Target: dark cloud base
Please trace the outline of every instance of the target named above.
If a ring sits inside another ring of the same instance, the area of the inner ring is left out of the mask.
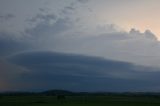
[[[27,52],[15,55],[8,58],[9,62],[22,68],[28,70],[16,75],[16,78],[12,79],[12,81],[9,81],[12,85],[10,90],[22,90],[35,91],[51,89],[63,89],[75,91],[120,91],[118,92],[125,91],[158,91],[159,87],[159,83],[160,77],[159,79],[160,72],[158,72],[158,69],[150,68],[149,67],[137,66],[129,63],[118,61],[106,60],[102,58],[70,54],[59,53],[53,52]]]

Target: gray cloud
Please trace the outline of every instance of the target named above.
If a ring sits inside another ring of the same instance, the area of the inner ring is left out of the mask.
[[[5,32],[0,32],[0,57],[3,56],[5,56],[11,54],[15,52],[21,51],[27,49],[28,47],[23,37],[21,38],[15,37],[17,36],[11,33]]]
[[[125,61],[143,65],[158,66],[158,60],[155,58],[158,58],[159,54],[160,46],[159,42],[155,36],[152,32],[148,30],[143,33],[140,32],[132,29],[130,32],[123,32],[114,30],[109,32],[108,33],[107,28],[110,29],[110,27],[106,27],[106,32],[100,33],[102,32],[98,29],[97,29],[93,32],[90,34],[84,32],[78,31],[76,30],[80,30],[75,28],[73,23],[69,21],[64,19],[65,20],[59,19],[55,24],[51,25],[46,23],[37,25],[35,28],[30,30],[29,32],[31,36],[40,36],[40,41],[39,45],[41,45],[40,47],[46,49],[44,48],[61,52],[65,52],[82,54],[95,56],[99,56],[112,59],[117,60]],[[33,43],[33,45],[37,45],[37,41],[36,44]],[[39,39],[39,37],[36,37],[36,39]]]
[[[120,61],[106,60],[102,58],[78,55],[60,53],[50,52],[30,52],[26,53],[23,53],[8,57],[8,61],[13,64],[20,66],[29,71],[21,71],[21,74],[16,74],[16,78],[11,81],[16,85],[13,87],[16,91],[16,87],[19,90],[34,90],[55,89],[64,89],[80,91],[99,91],[97,90],[104,91],[157,91],[159,88],[159,76],[160,74],[159,69],[147,67],[139,66],[132,64]]]
[[[73,28],[72,24],[68,18],[58,18],[54,23],[50,23],[48,20],[48,19],[45,18],[44,21],[43,21],[39,23],[33,28],[26,29],[25,32],[26,36],[31,36],[28,39],[28,44],[34,48],[37,49],[41,49],[39,48],[44,49],[49,48],[49,44],[51,47],[51,44],[53,48],[60,47],[58,46],[62,44],[58,44],[59,40],[58,40],[61,35],[62,34],[63,34],[67,31]],[[67,35],[66,36],[67,38]]]
[[[90,0],[77,0],[78,2],[82,3],[86,3]]]
[[[6,21],[11,19],[15,17],[15,15],[11,14],[6,14],[4,15],[0,15],[0,20],[5,20]]]
[[[57,17],[53,14],[49,14],[45,15],[41,14],[37,14],[36,16],[31,18],[29,21],[33,22],[42,21],[40,20],[50,22],[51,20],[55,20],[56,18]]]
[[[157,38],[150,30],[146,30],[144,33],[145,37],[150,38],[148,39],[159,40]]]
[[[98,1],[95,1],[89,5],[85,5],[89,0],[77,0],[75,1],[67,1],[47,2],[46,7],[44,6],[44,2],[36,1],[33,2],[29,1],[23,1],[20,3],[23,8],[19,8],[19,2],[6,2],[6,5],[1,6],[0,12],[5,13],[0,15],[0,22],[2,22],[0,30],[0,90],[36,90],[52,88],[59,88],[75,90],[93,90],[124,91],[130,90],[137,91],[135,90],[141,91],[150,90],[155,91],[159,90],[159,80],[160,71],[159,67],[160,57],[160,44],[153,32],[149,30],[142,32],[134,28],[128,32],[124,31],[113,24],[103,25],[99,25],[100,20],[103,16],[107,18],[109,16],[118,17],[126,14],[118,14],[114,11],[118,10],[122,11],[125,9],[120,9],[118,5],[125,4],[121,2],[116,3],[111,1],[104,2],[104,5],[98,5]],[[38,50],[42,51],[49,50],[58,52],[28,52],[28,51]],[[102,14],[105,7],[106,7],[104,14],[108,11],[106,15]],[[29,4],[31,8],[24,8],[28,6]],[[132,5],[133,7],[133,3],[127,2]],[[8,60],[4,57],[8,56]],[[26,19],[29,19],[26,24]],[[13,7],[9,5],[12,3]],[[114,10],[110,7],[114,7]],[[14,13],[12,14],[6,14],[8,13]]]
[[[48,22],[48,19],[50,19],[50,15],[48,18],[48,14],[47,16],[43,16],[44,21],[41,22],[37,24],[34,28],[28,29],[26,29],[26,33],[31,35],[32,36],[38,36],[36,37],[41,36],[54,36],[59,33],[62,33],[67,30],[70,25],[71,24],[67,22],[70,21],[66,18],[61,18],[57,19],[55,23],[52,23]],[[52,18],[53,20],[53,17]]]
[[[143,32],[142,34],[140,31],[133,28],[132,28],[129,33],[129,34],[134,36],[135,34],[135,36],[139,35],[143,36],[148,39],[156,40],[157,41],[158,40],[156,36],[149,30],[145,30],[144,34]]]
[[[52,47],[58,46],[57,45],[57,39],[54,38],[57,36],[59,36],[59,34],[64,33],[66,30],[71,29],[72,24],[70,23],[68,18],[60,18],[56,19],[56,15],[50,14],[45,15],[41,14],[37,14],[36,16],[31,18],[29,21],[30,22],[35,23],[36,25],[35,27],[29,28],[26,29],[25,32],[23,32],[18,35],[15,34],[10,32],[5,31],[1,31],[0,34],[0,47],[1,51],[0,52],[0,56],[11,54],[12,54],[15,52],[19,52],[24,50],[35,49],[39,49],[39,47],[42,47],[42,49],[45,49],[48,41],[50,39],[52,39],[48,42],[52,42],[56,45]],[[53,23],[50,21],[54,21]]]
[[[147,65],[155,67],[159,67],[159,56],[160,44],[155,35],[149,30],[147,30],[143,33],[135,29],[131,29],[131,31],[129,32],[122,31],[117,29],[114,24],[108,25],[104,27],[98,27],[89,29],[83,29],[83,26],[79,25],[81,23],[75,21],[68,17],[57,17],[56,15],[50,14],[38,14],[30,20],[37,22],[35,21],[40,20],[42,21],[36,23],[34,27],[27,28],[23,34],[22,33],[23,38],[19,42],[16,37],[11,35],[9,36],[6,36],[5,40],[2,36],[0,39],[1,43],[1,47],[4,53],[2,54],[4,54],[13,50],[21,51],[24,50],[28,50],[28,48],[32,50],[34,49],[39,50],[54,50],[54,51],[70,53],[81,54],[95,56],[100,56],[106,58],[123,61],[130,62],[142,65]],[[52,20],[55,22],[50,22]],[[3,36],[3,33],[0,34]]]

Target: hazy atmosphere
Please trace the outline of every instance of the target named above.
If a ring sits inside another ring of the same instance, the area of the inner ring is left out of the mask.
[[[156,92],[160,91],[160,40],[160,25],[159,0],[0,0],[0,92],[9,91],[38,91],[52,89],[61,89],[75,91],[114,91],[118,92],[131,91],[151,91]]]

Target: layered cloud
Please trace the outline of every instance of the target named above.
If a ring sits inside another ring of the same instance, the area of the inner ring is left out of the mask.
[[[53,23],[48,23],[48,22],[47,18],[45,21],[41,22],[34,27],[34,28],[26,30],[26,34],[30,35],[31,36],[31,40],[33,40],[33,45],[39,49],[39,45],[41,49],[54,50],[54,51],[71,53],[82,54],[86,55],[99,56],[111,59],[124,61],[128,62],[132,62],[137,64],[154,66],[158,66],[158,62],[157,57],[158,59],[159,55],[160,44],[155,35],[149,30],[144,31],[144,33],[140,32],[140,31],[133,28],[128,32],[120,30],[114,25],[107,25],[103,28],[99,27],[84,29],[82,27],[75,25],[75,23],[71,20],[67,18],[59,18]]]
[[[130,62],[137,64],[158,67],[159,57],[160,44],[155,35],[149,30],[147,30],[143,33],[133,28],[128,32],[117,29],[114,25],[108,25],[102,28],[101,27],[89,28],[85,29],[80,25],[73,20],[67,17],[59,18],[55,15],[51,14],[41,15],[43,14],[38,14],[30,20],[36,23],[34,27],[28,28],[22,33],[21,37],[15,36],[16,35],[7,34],[3,32],[0,33],[0,37],[2,52],[1,54],[7,54],[7,52],[13,53],[18,52],[30,50],[51,50],[59,52],[71,53],[103,57],[107,59],[111,59],[123,61]]]
[[[22,50],[26,50],[28,48],[28,44],[27,46],[26,42],[24,38],[26,37],[19,37],[12,33],[7,32],[5,31],[1,31],[0,34],[0,50],[1,48],[0,53],[0,57],[5,56],[6,56],[15,52],[22,51]]]
[[[91,10],[87,7],[88,14],[81,14],[77,8],[81,5],[81,9],[88,0],[77,0],[77,1],[69,3],[69,5],[65,5],[61,1],[59,5],[63,4],[63,8],[57,8],[56,12],[50,12],[44,8],[38,8],[38,12],[28,18],[29,14],[23,25],[24,30],[18,31],[16,34],[9,31],[8,27],[0,28],[0,84],[0,90],[27,90],[56,89],[82,90],[117,91],[155,91],[160,88],[158,83],[160,72],[159,66],[160,58],[160,44],[155,34],[150,30],[146,29],[143,33],[134,27],[130,31],[126,31],[115,24],[109,24],[97,25],[97,22],[90,22],[86,17],[97,18],[91,14]],[[7,23],[12,30],[12,26],[9,21],[13,18],[17,18],[17,23],[13,29],[14,30],[19,22],[18,16],[10,14],[5,15],[0,15],[0,20],[4,21],[3,24]],[[47,52],[49,51],[55,51],[53,52]],[[33,52],[38,51],[40,52]]]
[[[8,57],[9,68],[3,68],[5,65],[2,66],[3,70],[1,80],[6,80],[2,82],[9,86],[6,87],[7,90],[28,90],[32,91],[34,90],[57,89],[65,89],[77,91],[157,91],[159,88],[159,77],[160,73],[158,68],[154,68],[139,66],[129,63],[119,61],[107,60],[102,58],[96,57],[87,56],[71,54],[67,54],[54,52],[42,52],[38,51],[34,52],[23,53]]]

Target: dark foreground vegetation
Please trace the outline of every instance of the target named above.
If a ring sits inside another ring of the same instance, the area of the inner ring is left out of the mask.
[[[53,91],[49,91],[38,93],[23,93],[25,92],[19,93],[1,93],[0,96],[0,106],[160,106],[160,94],[158,93],[104,93],[91,93],[83,92],[75,93],[67,91],[59,90],[51,90]]]

